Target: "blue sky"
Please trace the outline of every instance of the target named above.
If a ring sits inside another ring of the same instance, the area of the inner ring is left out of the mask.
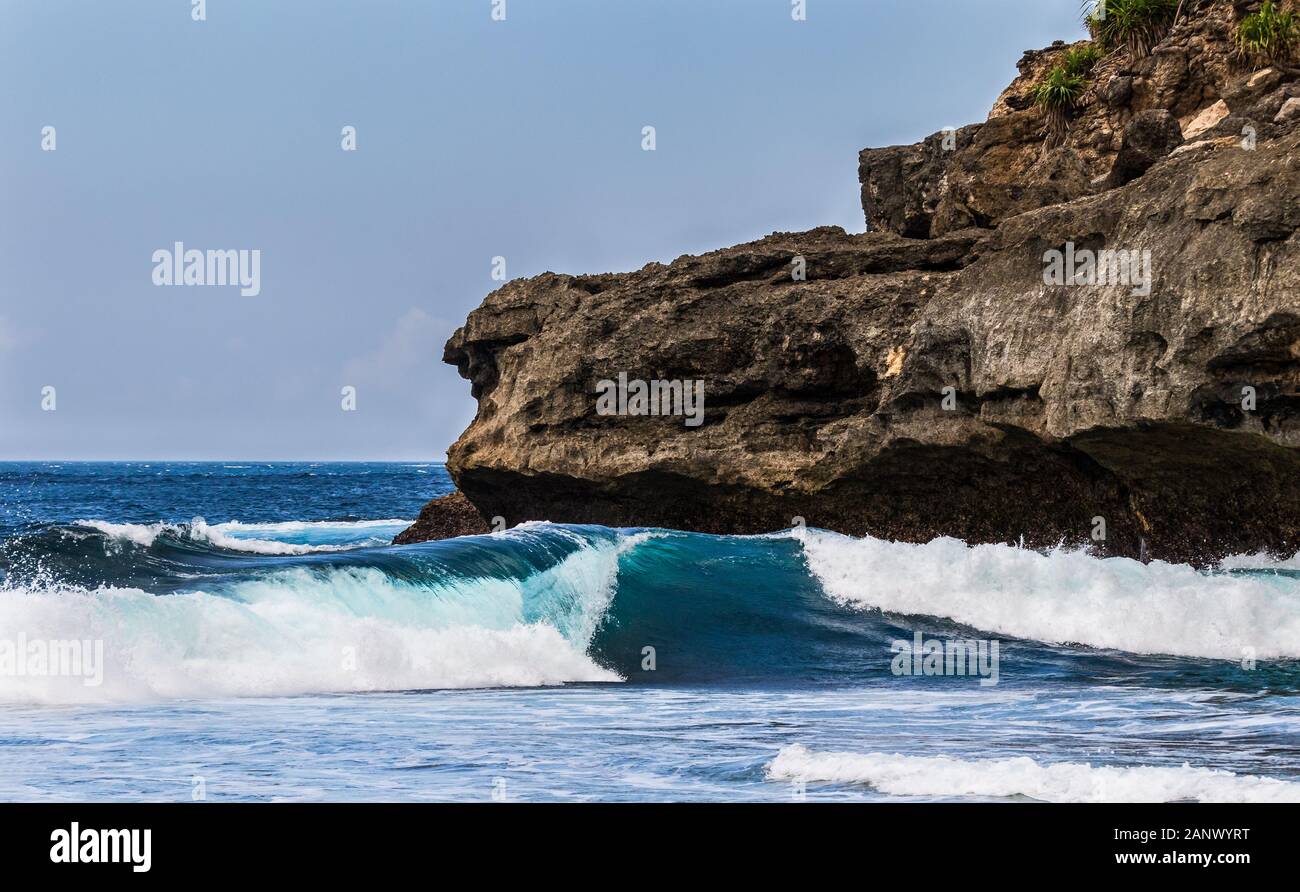
[[[858,149],[916,140],[941,128],[983,120],[1023,50],[1082,35],[1078,0],[807,0],[807,21],[793,22],[788,0],[507,0],[505,22],[491,20],[492,0],[208,0],[206,21],[192,21],[190,0],[0,0],[0,312],[0,459],[440,459],[475,411],[468,384],[440,362],[443,341],[492,288],[492,257],[505,256],[508,276],[628,270],[789,230],[832,224],[863,231],[856,173]],[[177,241],[198,249],[259,249],[262,293],[246,298],[234,287],[154,287],[152,253]],[[357,412],[342,412],[340,388],[356,387]],[[341,129],[356,127],[357,152],[341,150]],[[657,151],[641,151],[641,130],[656,127]],[[41,151],[45,126],[55,127],[56,151]],[[55,387],[56,411],[41,410],[44,387]]]

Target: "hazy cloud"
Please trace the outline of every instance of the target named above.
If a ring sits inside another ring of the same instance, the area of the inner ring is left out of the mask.
[[[421,309],[412,307],[401,316],[376,350],[348,361],[344,367],[343,376],[346,383],[381,390],[396,390],[402,388],[411,374],[420,369],[428,369],[440,362],[443,343],[450,333],[452,327],[447,322],[434,318]]]
[[[11,322],[4,316],[0,316],[0,351],[11,349],[17,346],[18,342],[17,330]]]

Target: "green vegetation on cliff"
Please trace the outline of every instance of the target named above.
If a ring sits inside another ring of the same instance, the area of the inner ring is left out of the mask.
[[[1262,67],[1291,59],[1300,31],[1296,15],[1293,11],[1280,9],[1272,0],[1266,0],[1258,12],[1245,16],[1239,24],[1235,39],[1238,53],[1256,67]]]

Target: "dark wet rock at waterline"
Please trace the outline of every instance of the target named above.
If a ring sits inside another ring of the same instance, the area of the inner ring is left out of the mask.
[[[394,544],[400,545],[451,538],[459,536],[485,534],[490,532],[490,527],[471,502],[461,493],[455,492],[436,498],[425,505],[415,523],[395,537]]]

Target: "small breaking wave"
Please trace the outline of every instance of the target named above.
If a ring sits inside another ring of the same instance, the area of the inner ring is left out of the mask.
[[[1021,797],[1050,802],[1079,803],[1115,802],[1124,803],[1190,801],[1221,803],[1264,802],[1300,802],[1300,783],[1193,766],[1098,766],[1074,762],[1043,764],[1027,757],[985,760],[891,754],[814,751],[798,744],[784,747],[766,769],[769,779],[866,785],[882,793],[899,796],[1004,798]]]
[[[243,523],[239,521],[211,524],[199,517],[187,523],[160,522],[145,524],[115,523],[99,520],[80,520],[73,527],[99,531],[112,542],[125,543],[144,548],[150,547],[163,536],[211,545],[225,550],[264,555],[297,555],[387,544],[395,534],[409,525],[410,521],[398,520],[344,521],[300,521],[273,523]]]

